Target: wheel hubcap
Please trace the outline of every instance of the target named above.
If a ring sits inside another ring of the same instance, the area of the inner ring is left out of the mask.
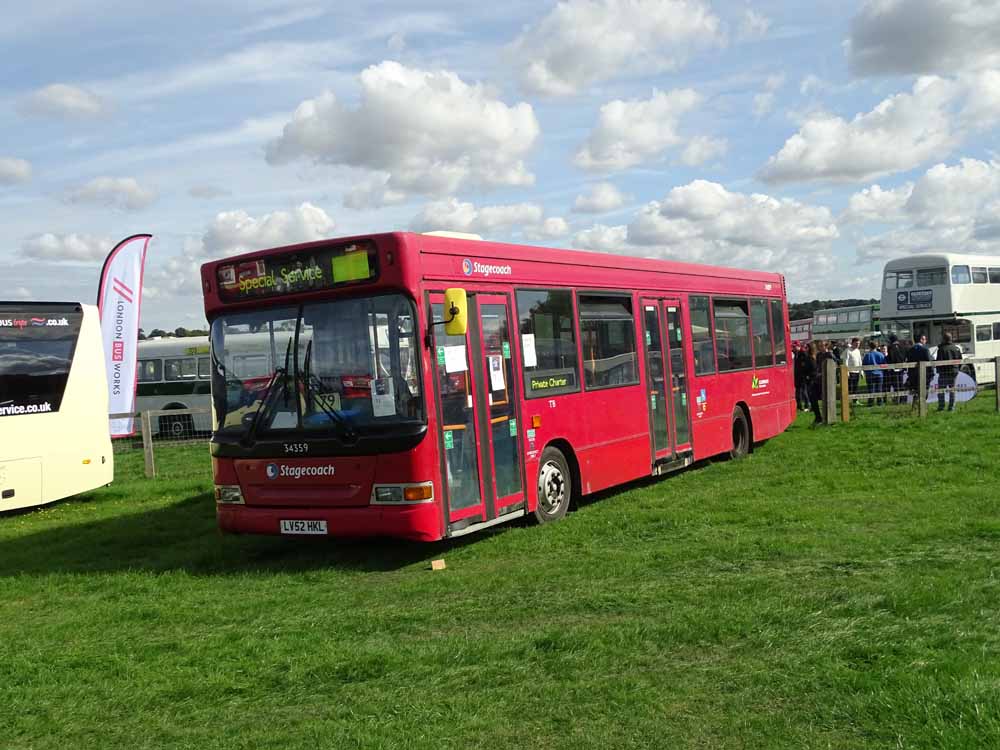
[[[539,477],[539,502],[544,512],[550,514],[555,513],[566,499],[566,483],[565,478],[559,466],[555,462],[549,461],[542,467]]]

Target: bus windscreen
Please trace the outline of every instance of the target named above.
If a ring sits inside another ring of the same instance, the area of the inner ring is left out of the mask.
[[[0,305],[0,417],[25,414],[57,412],[61,404],[82,322],[83,312],[78,305]]]

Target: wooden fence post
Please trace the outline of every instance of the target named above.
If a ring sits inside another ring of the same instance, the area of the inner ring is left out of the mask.
[[[996,407],[997,411],[1000,412],[1000,356],[994,357],[995,375],[995,380],[994,387],[995,385]]]
[[[841,421],[847,423],[850,418],[850,407],[849,376],[847,366],[842,365],[840,369],[841,413]]]
[[[930,362],[919,362],[919,367],[917,371],[917,375],[919,379],[918,384],[918,415],[921,419],[927,417],[928,411],[927,399],[928,395],[927,386],[927,372]]]
[[[834,358],[829,358],[824,361],[824,371],[823,375],[824,391],[824,404],[825,420],[828,424],[836,421],[836,364]]]
[[[144,410],[141,416],[141,430],[143,447],[145,464],[145,476],[148,478],[155,478],[155,461],[154,457],[152,436],[151,419],[149,410]]]

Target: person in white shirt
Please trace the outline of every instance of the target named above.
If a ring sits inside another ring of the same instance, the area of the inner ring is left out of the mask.
[[[862,367],[862,355],[859,346],[860,342],[858,338],[853,338],[850,343],[850,347],[843,356],[843,366],[852,367]],[[860,375],[860,371],[851,371],[848,375],[848,389],[851,394],[856,393]]]

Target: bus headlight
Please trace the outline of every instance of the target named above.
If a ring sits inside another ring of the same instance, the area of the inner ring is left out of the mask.
[[[433,484],[429,482],[420,483],[393,485],[374,485],[371,500],[372,504],[393,504],[427,503],[433,501]]]
[[[241,489],[238,485],[217,485],[215,488],[215,496],[217,504],[244,504],[244,500]]]

